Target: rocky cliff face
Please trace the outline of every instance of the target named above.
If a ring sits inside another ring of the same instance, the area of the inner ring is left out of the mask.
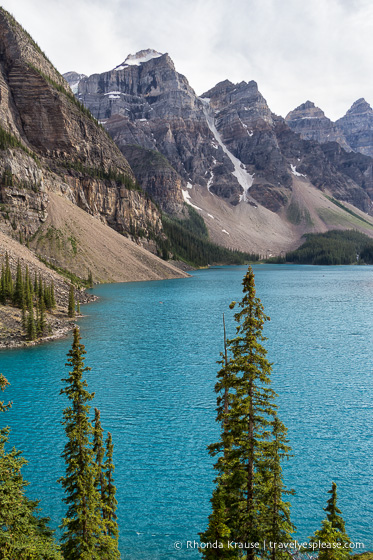
[[[336,125],[344,134],[348,143],[354,151],[373,157],[373,111],[369,104],[362,98],[357,100],[347,112],[345,116],[336,121]]]
[[[327,118],[322,110],[314,105],[314,103],[307,101],[288,114],[285,119],[286,122],[291,129],[300,134],[303,139],[314,140],[320,143],[331,142],[337,142],[347,151],[351,151],[351,147],[348,143],[343,132],[337,125]]]
[[[134,175],[127,161],[106,132],[72,94],[67,83],[53,67],[30,37],[5,10],[0,9],[0,124],[1,128],[0,159],[0,205],[1,227],[24,241],[36,236],[41,224],[48,220],[49,192],[57,192],[85,210],[122,233],[128,235],[141,230],[146,237],[160,234],[162,230],[159,211],[149,199],[135,187]]]
[[[204,104],[196,95],[188,83],[185,77],[176,72],[173,62],[168,55],[148,49],[135,55],[131,55],[120,65],[112,71],[82,79],[79,83],[77,95],[78,99],[91,110],[92,114],[103,123],[123,153],[129,144],[134,144],[150,150],[156,150],[166,157],[176,172],[175,180],[171,189],[173,211],[181,211],[183,202],[180,184],[185,188],[188,183],[206,187],[234,203],[238,203],[242,190],[237,180],[232,174],[234,167],[222,148],[217,142],[206,120]],[[157,200],[164,209],[169,209],[166,191]],[[140,183],[147,189],[148,182]],[[165,180],[160,177],[160,184]]]
[[[177,73],[169,56],[149,49],[129,57],[112,71],[82,78],[77,87],[77,97],[104,125],[130,163],[140,184],[169,213],[181,212],[183,198],[196,207],[206,220],[211,234],[219,243],[244,249],[269,251],[265,241],[256,241],[261,234],[265,240],[269,226],[287,248],[303,231],[323,231],[338,224],[343,227],[351,217],[343,210],[330,207],[329,197],[345,201],[372,215],[372,160],[351,151],[343,132],[309,101],[288,116],[288,122],[272,113],[254,81],[234,84],[227,80],[220,83],[200,97],[196,96],[185,77]],[[306,207],[317,200],[320,209]],[[330,142],[324,146],[320,143],[325,136]],[[66,75],[72,85],[77,78]],[[293,131],[300,126],[303,137]],[[336,210],[344,215],[336,217]],[[340,149],[340,144],[350,152]],[[230,227],[224,227],[227,219]],[[255,236],[255,244],[249,244]],[[312,194],[316,189],[320,194]]]
[[[352,185],[351,176],[343,177],[343,165],[330,160],[318,143],[325,139],[338,142],[346,149],[350,149],[343,133],[311,101],[304,104],[287,117],[287,122],[272,113],[254,81],[233,84],[226,79],[198,98],[184,77],[177,73],[170,57],[149,49],[130,56],[112,71],[82,78],[77,87],[77,96],[106,127],[121,150],[136,168],[136,175],[142,185],[166,211],[177,212],[182,202],[181,190],[187,198],[191,194],[184,189],[196,185],[234,205],[241,203],[261,204],[276,213],[290,202],[294,176],[307,175],[317,188],[328,188],[334,196],[352,201],[365,211],[370,211],[370,197],[367,193],[367,182],[355,174]],[[158,151],[168,160],[176,173],[171,173],[169,168],[158,165],[147,174],[145,161],[139,167],[139,152],[130,146],[137,145],[148,150]],[[302,138],[312,141],[308,144],[300,140],[290,128],[302,129]],[[72,85],[77,76],[65,75]],[[303,165],[303,171],[296,170]]]
[[[276,118],[271,112],[266,101],[260,93],[256,82],[252,81],[235,85],[226,80],[201,96],[205,101],[211,129],[216,129],[217,136],[237,161],[236,166],[236,173],[240,171],[241,176],[239,181],[243,191],[240,201],[249,201],[253,199],[275,212],[287,201],[285,192],[291,185],[291,177],[288,164],[279,149],[274,127]],[[232,163],[235,164],[235,160],[231,157]],[[242,172],[247,173],[245,177]]]
[[[297,108],[286,116],[286,121],[290,128],[301,135],[305,139],[315,140],[321,143],[332,142],[336,142],[347,151],[352,151],[373,157],[373,111],[369,104],[363,99],[358,99],[347,112],[345,116],[338,120],[334,123],[324,115],[323,111],[315,106],[312,102],[308,101]]]
[[[373,159],[353,152],[346,152],[336,141],[323,144],[310,140],[303,140],[298,134],[294,134],[282,119],[278,119],[276,126],[276,132],[281,152],[288,161],[295,162],[290,166],[293,177],[302,177],[318,189],[338,199],[349,203],[369,214],[373,215],[372,191],[373,169]]]

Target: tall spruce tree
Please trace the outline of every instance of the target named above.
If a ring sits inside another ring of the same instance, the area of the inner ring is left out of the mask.
[[[114,560],[120,557],[116,540],[108,536],[102,514],[103,505],[100,493],[97,488],[98,470],[95,459],[92,441],[93,435],[93,428],[89,419],[90,403],[95,395],[87,390],[87,382],[82,376],[91,369],[84,366],[84,357],[86,353],[80,337],[79,329],[75,328],[72,348],[68,354],[68,361],[66,365],[72,367],[68,378],[64,379],[66,386],[60,392],[66,395],[71,404],[63,413],[64,418],[63,423],[68,440],[63,453],[66,465],[66,475],[60,479],[66,495],[64,500],[68,507],[66,518],[62,522],[63,535],[61,539],[63,555],[65,560]]]
[[[11,300],[13,296],[13,281],[10,267],[9,258],[8,252],[6,252],[5,267],[5,287],[6,299],[7,299]]]
[[[69,291],[68,308],[68,315],[70,318],[74,318],[75,316],[75,299],[74,288],[72,284],[71,283]]]
[[[313,550],[318,552],[318,560],[347,560],[350,553],[348,546],[350,542],[346,534],[346,540],[344,540],[344,535],[337,529],[333,527],[331,522],[324,518],[321,529],[316,531],[310,542],[313,546]],[[343,547],[346,543],[347,548]]]
[[[342,514],[341,510],[337,507],[337,486],[335,482],[332,482],[332,488],[327,492],[332,495],[327,501],[327,506],[323,509],[327,514],[327,518],[331,523],[333,528],[338,529],[341,533],[345,533],[345,524],[341,514]]]
[[[16,281],[14,290],[13,295],[13,305],[17,306],[22,308],[23,302],[24,287],[21,267],[19,259],[18,258],[16,277]]]
[[[27,325],[27,339],[31,341],[35,340],[37,333],[36,325],[34,316],[34,312],[32,300],[31,299],[28,310]]]
[[[327,518],[322,521],[322,526],[320,530],[315,531],[314,535],[310,538],[310,542],[314,545],[319,545],[324,542],[324,546],[314,549],[319,550],[318,555],[319,560],[347,560],[351,550],[349,546],[351,542],[345,530],[345,524],[341,514],[341,510],[337,507],[337,485],[332,481],[332,488],[327,492],[332,495],[327,502],[327,506],[323,509],[327,514]]]
[[[105,505],[105,477],[103,469],[103,466],[105,451],[103,443],[103,432],[101,424],[100,415],[99,409],[95,408],[94,428],[93,433],[93,450],[95,459],[95,463],[97,467],[97,474],[95,484],[97,488],[101,498],[102,506],[102,517],[104,520],[106,516]]]
[[[97,467],[96,486],[101,498],[101,510],[105,528],[105,534],[107,535],[108,557],[114,559],[118,558],[118,538],[119,534],[115,511],[116,511],[117,502],[115,498],[116,489],[114,485],[113,472],[114,472],[113,455],[113,446],[110,432],[107,437],[106,460],[104,463],[105,454],[105,450],[103,442],[103,431],[101,426],[100,411],[95,407],[95,412],[93,442],[93,447],[95,458],[95,463]]]
[[[60,548],[54,540],[53,533],[47,526],[48,519],[39,517],[38,502],[28,499],[25,495],[25,489],[28,484],[23,478],[21,470],[27,462],[15,448],[10,451],[5,450],[8,443],[10,428],[0,428],[0,556],[5,559],[30,560],[62,560]],[[0,374],[0,388],[3,392],[9,382]],[[0,400],[0,412],[4,412],[11,407],[11,403],[6,404]]]
[[[285,488],[282,478],[282,468],[281,464],[284,459],[288,459],[291,449],[286,438],[287,431],[283,423],[276,416],[272,422],[271,431],[272,439],[264,443],[263,448],[263,457],[258,463],[258,471],[262,477],[262,499],[263,505],[261,509],[262,513],[263,529],[263,537],[266,542],[279,543],[284,543],[289,542],[291,533],[295,528],[291,522],[290,517],[290,504],[281,498],[285,495],[294,494],[294,491]],[[273,546],[270,551],[270,556],[272,560],[279,559],[288,559],[289,555],[288,550],[279,548]]]
[[[209,522],[207,530],[201,534],[201,542],[206,544],[202,550],[203,557],[207,560],[214,560],[218,558],[224,560],[234,560],[242,556],[240,550],[231,545],[232,539],[231,535],[232,533],[229,527],[229,521],[224,492],[224,488],[220,481],[216,481],[218,482],[211,499],[212,511],[208,519]]]
[[[28,266],[26,264],[25,277],[24,285],[25,301],[26,306],[28,309],[30,305],[33,301],[33,290],[32,283],[30,277]]]
[[[46,316],[45,301],[43,295],[40,297],[39,295],[38,306],[39,314],[37,326],[37,331],[40,336],[42,336],[46,330],[47,324],[45,314]]]
[[[218,494],[224,499],[225,509],[224,525],[229,529],[231,540],[242,544],[259,542],[260,549],[241,548],[240,553],[253,560],[255,556],[268,556],[268,551],[263,551],[263,541],[272,536],[281,537],[281,542],[290,541],[293,527],[290,521],[289,504],[282,499],[286,489],[283,484],[280,463],[289,456],[290,449],[286,439],[286,429],[277,417],[276,394],[270,387],[271,365],[266,357],[267,352],[261,343],[266,340],[262,333],[265,321],[269,320],[256,293],[253,271],[250,266],[243,280],[243,299],[237,306],[241,309],[233,315],[237,324],[236,337],[226,342],[230,357],[223,355],[215,389],[217,393],[217,420],[222,426],[220,441],[209,446],[210,455],[218,457],[215,467],[218,474],[216,479]],[[207,531],[201,535],[204,542],[211,534],[211,523],[214,518],[214,510]],[[273,560],[282,556],[274,549],[272,556]],[[207,553],[203,551],[203,556],[211,558],[211,550]],[[232,301],[231,310],[238,304]],[[215,556],[219,559],[219,548]]]
[[[117,521],[116,508],[117,510],[116,489],[114,482],[114,478],[113,476],[115,468],[113,461],[113,450],[114,448],[111,433],[108,431],[106,442],[106,460],[104,464],[105,480],[105,494],[104,498],[105,518],[105,522],[107,533],[110,537],[117,541],[119,533]]]

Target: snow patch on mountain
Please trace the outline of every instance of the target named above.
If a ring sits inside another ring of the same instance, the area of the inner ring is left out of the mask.
[[[203,211],[201,208],[195,205],[191,202],[191,198],[189,192],[185,190],[182,190],[183,197],[185,202],[192,207],[198,210]]]
[[[78,88],[80,80],[79,81],[72,83],[71,86],[70,86],[73,93],[76,94],[78,93]]]
[[[210,192],[210,188],[212,184],[214,176],[213,172],[211,170],[211,175],[208,181],[207,186],[208,191]]]
[[[244,169],[241,161],[233,155],[225,145],[215,125],[215,121],[214,117],[211,113],[209,101],[205,98],[199,98],[203,105],[203,109],[206,119],[208,125],[215,138],[215,140],[229,158],[233,164],[235,169],[232,173],[237,179],[244,192],[240,197],[240,201],[246,202],[248,199],[247,193],[253,182],[253,176]]]
[[[153,49],[146,49],[139,52],[133,55],[132,54],[128,55],[124,62],[113,70],[117,71],[122,70],[130,66],[138,66],[152,59],[161,57],[163,54],[158,52]]]
[[[296,165],[295,167],[292,163],[290,166],[291,167],[291,171],[294,176],[305,177],[307,176],[304,174],[299,173],[296,169]]]

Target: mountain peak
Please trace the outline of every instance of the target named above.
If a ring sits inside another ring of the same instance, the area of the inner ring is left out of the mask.
[[[140,51],[135,54],[129,54],[123,63],[116,67],[115,70],[121,70],[129,66],[139,66],[139,65],[149,61],[149,60],[163,56],[163,53],[159,53],[159,52],[153,49],[145,49]]]
[[[307,101],[298,107],[298,109],[303,109],[303,110],[315,108],[315,105],[313,101],[307,100]]]
[[[316,107],[314,103],[308,100],[299,106],[288,114],[285,119],[287,122],[298,119],[322,118],[326,118],[324,112],[318,107]]]
[[[351,107],[347,112],[347,114],[358,114],[372,112],[372,109],[370,105],[366,101],[364,98],[361,98],[356,101],[355,101]]]
[[[256,81],[252,80],[250,80],[247,84],[247,86],[254,90],[258,90],[258,85]]]

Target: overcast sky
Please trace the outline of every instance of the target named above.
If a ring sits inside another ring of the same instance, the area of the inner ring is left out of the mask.
[[[199,95],[224,79],[234,82],[255,80],[273,112],[283,116],[306,100],[310,100],[323,109],[326,115],[333,120],[342,117],[356,99],[363,97],[373,105],[373,2],[368,0],[0,0],[1,5],[13,14],[32,36],[61,73],[73,70],[89,75],[112,69],[123,61],[128,54],[151,47],[162,53],[168,52],[178,71],[186,76],[190,84]]]

